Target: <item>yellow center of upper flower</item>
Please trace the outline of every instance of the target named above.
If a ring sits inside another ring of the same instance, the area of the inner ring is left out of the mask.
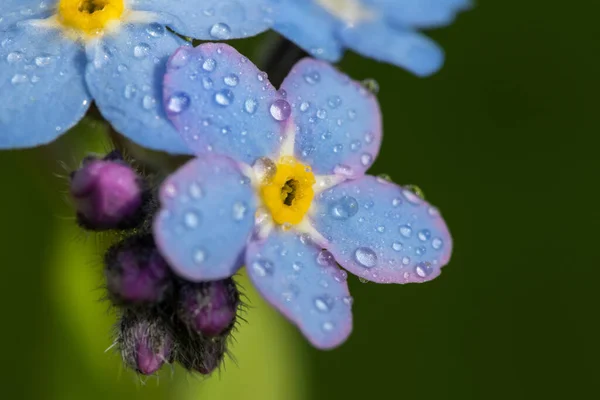
[[[297,224],[301,222],[304,216],[309,209],[314,196],[313,185],[316,183],[314,175],[309,167],[299,162],[293,157],[282,157],[274,166],[273,172],[272,176],[267,176],[260,188],[260,194],[264,203],[270,212],[274,221],[279,224]]]
[[[348,24],[352,25],[371,19],[376,15],[359,0],[316,0],[318,4],[331,14]]]
[[[94,36],[102,33],[108,24],[120,19],[125,9],[124,4],[124,0],[60,0],[58,8],[58,21],[64,26],[81,32],[89,36]]]

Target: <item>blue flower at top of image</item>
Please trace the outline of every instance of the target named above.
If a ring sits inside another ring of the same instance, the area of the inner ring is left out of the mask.
[[[377,156],[382,138],[381,114],[376,98],[367,90],[323,61],[305,59],[296,64],[278,92],[250,61],[228,45],[208,43],[195,48],[182,47],[169,59],[164,82],[164,101],[167,115],[197,156],[163,182],[160,194],[161,207],[153,226],[157,246],[176,274],[191,281],[214,281],[233,276],[243,264],[257,289],[270,303],[300,328],[306,337],[318,348],[332,348],[344,342],[352,330],[352,302],[347,283],[347,271],[367,280],[380,283],[424,282],[437,277],[452,255],[452,238],[438,210],[412,191],[381,178],[364,175]]]
[[[346,48],[353,50],[362,55],[402,67],[419,76],[426,76],[435,72],[443,65],[444,53],[437,44],[417,30],[444,26],[452,23],[457,13],[471,7],[472,0],[272,0],[276,3],[273,29],[291,40],[315,57],[333,62],[339,60]]]
[[[167,25],[179,34],[200,39],[220,40],[251,36],[268,29],[271,23],[269,0],[61,0],[1,0],[0,13],[0,149],[30,147],[50,142],[78,122],[94,100],[100,112],[118,131],[139,144],[149,148],[179,153],[190,153],[165,116],[161,100],[161,84],[167,57],[186,42],[166,28]]]

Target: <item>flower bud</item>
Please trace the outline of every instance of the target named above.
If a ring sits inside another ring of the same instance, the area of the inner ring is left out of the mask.
[[[239,294],[232,278],[219,281],[194,283],[186,282],[181,285],[178,295],[178,316],[191,330],[207,337],[214,337],[225,333],[232,328],[235,321],[239,300]]]
[[[98,231],[112,229],[126,229],[134,227],[140,223],[142,219],[144,196],[142,181],[135,171],[113,152],[103,159],[97,159],[93,157],[87,157],[84,161],[81,168],[71,174],[70,192],[73,199],[80,225],[87,229]]]
[[[130,238],[110,248],[105,255],[105,272],[107,288],[111,299],[115,304],[159,303],[163,300],[171,289],[172,283],[169,266],[156,248],[151,235]]]
[[[173,344],[174,342],[168,326],[163,318],[156,313],[150,312],[144,312],[140,313],[127,310],[122,317],[119,326],[119,332],[118,343],[122,358],[125,364],[136,371],[144,375],[151,375],[158,371],[165,362],[172,362]]]

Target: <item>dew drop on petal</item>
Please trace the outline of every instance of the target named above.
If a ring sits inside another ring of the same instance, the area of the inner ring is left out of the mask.
[[[257,109],[258,105],[258,102],[253,98],[247,98],[244,104],[244,111],[247,113],[251,115],[255,113]]]
[[[223,89],[217,92],[216,92],[214,96],[214,100],[216,104],[222,107],[226,107],[230,105],[233,101],[234,99],[234,95],[232,91],[228,89]]]
[[[217,64],[215,60],[211,58],[209,58],[204,61],[202,66],[203,70],[208,71],[206,72],[211,72],[215,70]]]
[[[269,276],[273,274],[274,265],[271,261],[264,259],[261,259],[257,260],[252,263],[252,267],[254,271],[258,276],[263,277]]]
[[[424,278],[432,274],[433,272],[433,268],[430,262],[419,262],[415,267],[415,272],[419,277]]]
[[[334,300],[331,296],[327,295],[323,295],[315,298],[314,301],[315,308],[320,312],[323,313],[327,313],[331,311],[331,310],[334,306],[335,301]]]
[[[343,196],[332,204],[331,203],[330,210],[330,215],[334,218],[340,220],[344,220],[350,218],[355,215],[358,211],[359,207],[357,200],[353,197],[349,196]]]
[[[209,32],[211,37],[215,39],[222,40],[229,39],[231,36],[231,30],[230,26],[224,23],[217,23],[213,25],[212,26]]]
[[[366,268],[371,268],[377,265],[377,256],[373,250],[369,248],[365,247],[361,247],[356,250],[354,255],[357,262],[362,266]]]
[[[170,96],[167,100],[166,106],[167,110],[170,114],[179,114],[188,109],[190,105],[190,97],[186,93],[182,92],[176,92]]]
[[[284,121],[288,119],[291,114],[291,107],[287,100],[279,99],[271,104],[270,109],[270,113],[273,118],[278,121]]]
[[[237,86],[239,82],[239,77],[235,74],[233,73],[228,75],[223,78],[224,83],[228,86],[233,87]]]

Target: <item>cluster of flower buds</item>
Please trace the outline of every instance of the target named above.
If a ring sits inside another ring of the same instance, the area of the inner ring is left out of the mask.
[[[184,368],[206,375],[218,368],[227,351],[227,341],[236,321],[241,299],[235,283],[232,279],[210,282],[188,282],[174,275],[168,263],[157,249],[150,228],[156,209],[156,192],[151,179],[142,176],[115,150],[104,157],[86,157],[79,169],[71,174],[70,191],[76,208],[78,222],[83,228],[94,231],[120,230],[120,240],[109,248],[104,257],[104,272],[106,280],[107,297],[120,312],[120,320],[116,328],[116,343],[125,365],[143,375],[154,375],[165,363],[179,362]]]

